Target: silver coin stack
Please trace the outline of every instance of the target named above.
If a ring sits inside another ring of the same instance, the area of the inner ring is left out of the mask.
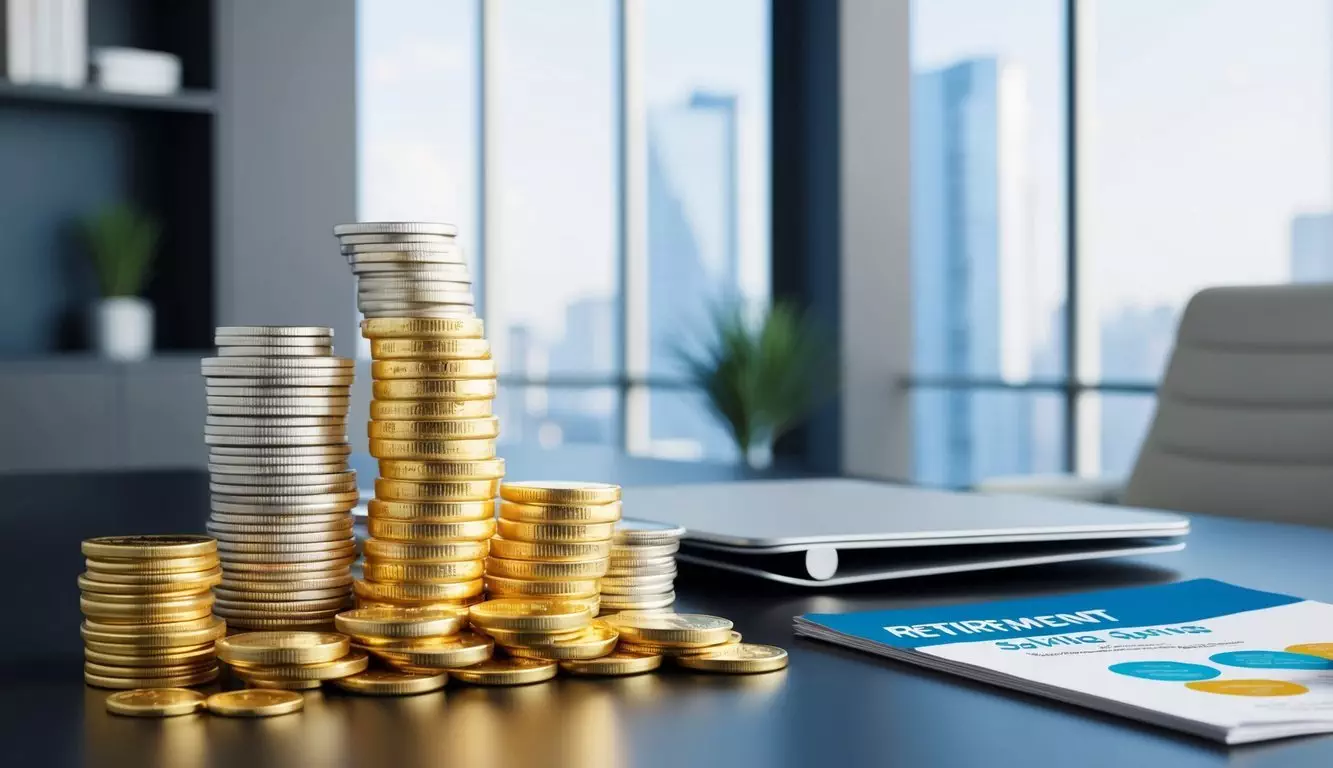
[[[223,577],[214,590],[214,612],[232,627],[251,629],[314,628],[332,624],[334,615],[351,604],[351,567],[355,554],[351,512],[358,500],[355,473],[346,464],[351,449],[345,432],[350,390],[354,374],[352,359],[333,357],[331,328],[286,326],[237,326],[216,328],[217,356],[202,359],[208,410],[204,432],[209,451],[211,512],[206,531],[217,539]]]
[[[623,517],[617,524],[613,535],[609,568],[601,583],[601,602],[599,615],[608,615],[624,611],[672,612],[675,600],[674,581],[677,571],[675,556],[685,531],[682,527]]]
[[[358,282],[358,307],[365,318],[450,318],[475,316],[475,300],[471,290],[471,277],[460,246],[454,241],[458,229],[450,224],[423,222],[363,222],[336,225],[334,232]]]

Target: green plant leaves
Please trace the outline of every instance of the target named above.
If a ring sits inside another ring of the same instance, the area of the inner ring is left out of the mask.
[[[83,222],[83,229],[90,256],[104,297],[137,296],[141,293],[156,255],[162,227],[156,217],[126,204],[118,204],[106,208]]]

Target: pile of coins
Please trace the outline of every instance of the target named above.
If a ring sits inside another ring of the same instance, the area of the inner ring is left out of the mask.
[[[123,536],[88,539],[81,543],[87,569],[78,579],[81,609],[86,619],[80,628],[85,648],[85,679],[88,684],[105,688],[179,687],[208,683],[219,675],[213,642],[225,632],[225,623],[212,615],[213,597],[209,591],[221,577],[215,540],[200,536]]]
[[[380,461],[374,499],[369,502],[363,577],[354,586],[359,606],[451,604],[463,606],[482,599],[484,562],[495,526],[494,501],[505,463],[496,457],[495,440],[500,432],[492,402],[496,392],[496,371],[482,321],[474,316],[469,273],[451,225],[420,222],[374,222],[339,225],[333,230],[358,281],[359,306],[363,313],[362,334],[371,341],[373,396],[368,427],[370,453]]]
[[[452,670],[477,664],[491,658],[494,645],[490,638],[466,631],[468,614],[467,609],[444,606],[411,607],[382,605],[360,608],[339,614],[336,620],[338,629],[350,636],[355,647],[372,655],[402,673],[437,678],[442,670]],[[399,683],[411,682],[406,678],[398,678]],[[362,683],[354,680],[353,686]],[[429,683],[416,682],[424,686]]]
[[[218,356],[201,360],[208,395],[205,440],[209,447],[211,514],[206,530],[217,539],[224,577],[215,590],[215,612],[235,627],[254,629],[314,628],[330,625],[334,614],[349,606],[355,550],[351,512],[358,500],[355,473],[347,466],[346,420],[354,361],[332,356],[332,329],[323,327],[241,326],[217,328]]]
[[[647,611],[670,612],[675,601],[674,580],[677,572],[675,556],[685,531],[682,527],[623,518],[616,528],[610,552],[610,566],[601,582],[601,615],[605,616],[622,611]]]
[[[620,486],[602,483],[547,481],[506,482],[500,490],[501,500],[497,530],[486,565],[486,590],[490,597],[510,597],[564,602],[585,606],[596,616],[600,605],[600,579],[607,574],[613,531],[621,515]]]
[[[348,636],[336,633],[297,631],[262,631],[231,635],[217,641],[217,654],[249,687],[298,690],[319,688],[323,681],[348,677],[366,670],[370,658],[365,652],[351,648]]]
[[[585,602],[524,598],[499,598],[471,607],[470,619],[476,631],[489,636],[512,658],[552,662],[550,672],[554,676],[554,662],[571,659],[591,659],[613,653],[618,640],[618,634],[603,622],[593,621],[594,608]],[[530,669],[532,665],[518,665]]]

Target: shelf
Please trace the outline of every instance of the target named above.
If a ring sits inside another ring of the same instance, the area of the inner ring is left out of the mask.
[[[215,95],[210,91],[185,89],[174,94],[164,96],[131,94],[106,91],[94,87],[72,88],[44,85],[17,84],[0,80],[0,103],[25,102],[77,106],[104,107],[157,111],[207,114],[214,113],[216,106]]]

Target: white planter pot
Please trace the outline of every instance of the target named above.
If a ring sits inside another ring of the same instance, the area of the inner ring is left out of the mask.
[[[152,305],[146,300],[136,297],[113,297],[100,300],[93,309],[92,335],[94,346],[100,355],[109,359],[121,361],[142,360],[149,356],[153,347],[154,313]]]

